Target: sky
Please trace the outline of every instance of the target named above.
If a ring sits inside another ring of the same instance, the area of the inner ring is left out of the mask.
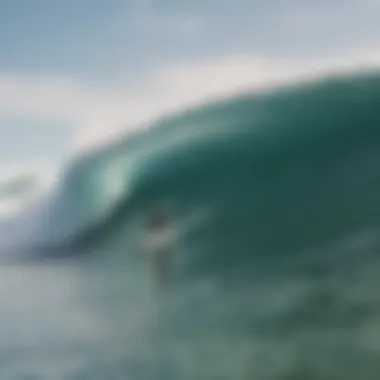
[[[159,0],[0,0],[0,170],[31,165],[53,167],[73,153],[113,138],[126,129],[134,130],[164,112],[244,89],[342,66],[349,67],[380,62],[380,0],[193,0],[189,1]]]

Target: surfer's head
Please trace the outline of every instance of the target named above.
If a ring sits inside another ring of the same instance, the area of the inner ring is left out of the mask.
[[[169,212],[166,207],[160,206],[156,206],[149,212],[148,217],[148,227],[151,228],[158,228],[166,226],[169,222]]]

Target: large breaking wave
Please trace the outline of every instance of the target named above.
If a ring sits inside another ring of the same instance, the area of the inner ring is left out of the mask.
[[[149,203],[165,200],[180,208],[191,202],[208,205],[221,201],[226,209],[245,209],[244,223],[257,231],[257,243],[282,246],[293,239],[296,244],[317,243],[331,234],[342,233],[377,222],[378,167],[380,76],[376,73],[354,76],[347,76],[281,88],[261,93],[246,94],[159,120],[150,129],[131,136],[123,136],[119,141],[86,156],[76,157],[69,163],[40,223],[40,238],[48,243],[62,244],[85,237],[90,241],[102,231],[113,232],[106,226],[117,220],[116,228],[125,228],[124,222],[136,207],[149,207]],[[232,215],[227,219],[234,223]],[[241,213],[238,220],[243,223]],[[270,238],[275,233],[276,239]]]
[[[378,362],[379,286],[380,158],[380,76],[378,72],[329,78],[253,93],[246,93],[156,120],[150,129],[126,136],[96,151],[71,159],[50,195],[24,212],[22,234],[16,240],[29,257],[77,256],[84,252],[102,257],[98,269],[77,266],[69,271],[80,285],[74,299],[80,298],[75,310],[85,313],[103,335],[97,344],[89,335],[78,335],[76,330],[62,322],[74,334],[57,349],[57,361],[73,354],[85,358],[83,378],[93,378],[93,373],[116,374],[121,378],[154,379],[345,379],[372,379],[380,374]],[[156,204],[168,204],[173,210],[175,222],[186,230],[177,249],[179,260],[171,295],[157,310],[151,304],[147,289],[149,271],[138,253],[140,223],[147,211]],[[22,216],[11,225],[20,228]],[[196,220],[188,231],[186,220]],[[38,315],[37,321],[46,319],[46,315]]]

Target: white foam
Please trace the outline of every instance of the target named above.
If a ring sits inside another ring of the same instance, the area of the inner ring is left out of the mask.
[[[370,51],[342,53],[336,56],[324,57],[318,60],[304,59],[300,60],[274,59],[247,54],[221,57],[190,63],[178,62],[169,66],[159,67],[145,74],[138,85],[134,86],[121,80],[116,87],[108,88],[103,92],[98,88],[96,93],[85,101],[85,112],[79,121],[80,126],[73,142],[73,152],[81,152],[107,144],[117,139],[119,135],[149,128],[152,122],[159,117],[210,102],[233,96],[243,91],[264,90],[282,85],[316,79],[335,73],[349,74],[364,69],[379,67],[380,55],[377,49]],[[95,104],[90,108],[88,101]]]
[[[60,167],[46,164],[46,163],[29,163],[21,163],[0,167],[0,183],[5,186],[21,178],[30,178],[34,181],[30,188],[24,190],[17,194],[13,194],[11,193],[0,198],[0,218],[5,217],[9,217],[23,210],[28,206],[34,203],[55,186],[59,178],[59,171]]]

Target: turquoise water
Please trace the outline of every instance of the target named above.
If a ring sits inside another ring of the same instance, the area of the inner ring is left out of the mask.
[[[160,119],[147,131],[121,138],[118,142],[74,160],[68,165],[57,190],[36,216],[29,244],[21,250],[27,262],[3,266],[2,286],[0,318],[4,331],[0,343],[0,371],[2,378],[112,379],[377,379],[380,375],[379,255],[380,187],[380,74],[373,73],[332,78],[255,93],[248,93]],[[175,227],[180,231],[171,286],[163,296],[155,290],[151,268],[141,253],[144,218],[152,205],[167,204],[173,213]]]

